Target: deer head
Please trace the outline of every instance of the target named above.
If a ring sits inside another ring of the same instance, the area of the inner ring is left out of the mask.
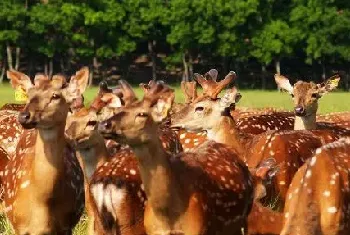
[[[254,197],[256,201],[266,196],[266,184],[270,184],[272,179],[280,170],[280,165],[282,164],[278,165],[276,164],[276,160],[273,158],[268,158],[263,161],[255,168],[250,170],[251,175],[252,174],[254,182],[255,193]]]
[[[95,145],[100,142],[101,137],[97,131],[96,128],[97,121],[97,117],[96,113],[85,108],[82,109],[74,113],[67,118],[66,126],[65,135],[69,142],[73,144],[75,148],[80,149],[85,149]]]
[[[172,127],[175,128],[184,127],[193,131],[210,130],[217,124],[217,120],[222,116],[229,116],[232,109],[234,109],[236,103],[240,100],[241,96],[235,87],[231,89],[226,91],[226,94],[220,99],[203,99],[196,102],[188,106],[179,112],[173,115],[172,120]],[[226,77],[231,77],[235,76],[234,72],[230,72]]]
[[[36,127],[44,129],[51,129],[64,124],[71,104],[75,99],[80,98],[86,88],[89,74],[88,69],[85,67],[72,76],[70,82],[67,84],[64,76],[55,75],[51,81],[43,77],[35,79],[35,84],[33,84],[28,76],[16,71],[8,71],[7,75],[11,80],[12,87],[20,86],[24,88],[28,96],[27,103],[23,111],[19,113],[18,119],[24,128],[31,128]]]
[[[338,85],[340,79],[339,75],[335,75],[331,77],[326,81],[324,83],[318,84],[311,82],[298,81],[292,86],[289,81],[287,77],[277,74],[274,76],[276,83],[280,89],[287,91],[293,98],[294,102],[294,111],[297,116],[305,117],[316,114],[318,107],[318,99],[322,97],[325,94],[335,89]]]
[[[157,135],[155,126],[163,121],[167,116],[171,107],[174,98],[171,94],[175,91],[167,87],[163,82],[160,81],[151,83],[149,88],[145,94],[143,100],[132,104],[124,108],[121,108],[117,114],[107,120],[100,123],[98,127],[99,130],[105,138],[111,138],[121,143],[127,143],[130,145],[138,145],[143,144],[153,139],[155,135]]]

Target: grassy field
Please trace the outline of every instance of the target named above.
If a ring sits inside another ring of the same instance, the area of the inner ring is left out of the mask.
[[[285,93],[280,93],[276,91],[247,90],[240,90],[243,97],[237,106],[254,107],[271,107],[282,108],[290,110],[292,109],[293,105],[291,97]],[[328,94],[327,94],[322,98],[320,100],[319,109],[319,113],[335,112],[342,111],[346,111],[350,110],[350,92],[333,92]],[[0,105],[7,103],[15,102],[14,99],[14,92],[12,88],[8,85],[0,85]],[[97,92],[98,88],[94,87],[87,90],[85,94],[86,101],[87,105],[95,96]],[[184,97],[182,93],[178,87],[174,87],[176,91],[176,101],[183,102]],[[142,96],[142,91],[137,87],[135,90],[138,96]]]
[[[271,107],[282,108],[290,110],[292,109],[293,105],[291,97],[287,94],[274,91],[246,90],[240,90],[243,97],[238,105],[238,106],[253,107]],[[322,113],[344,111],[350,111],[350,92],[334,92],[324,96],[320,101],[319,112]],[[0,85],[0,105],[14,102],[14,90],[8,85]],[[9,225],[4,217],[0,217],[0,235],[6,235],[13,234]],[[82,221],[75,227],[74,234],[77,235],[86,234],[86,228],[87,220],[86,216],[83,216]],[[89,104],[96,95],[98,88],[94,87],[87,90],[85,94],[86,103]],[[176,101],[183,102],[184,98],[182,93],[178,87],[174,87],[176,90]],[[140,98],[142,94],[141,89],[135,88],[137,94]]]

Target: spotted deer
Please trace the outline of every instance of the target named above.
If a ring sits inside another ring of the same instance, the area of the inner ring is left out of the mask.
[[[318,149],[313,157],[307,160],[305,164],[301,167],[295,175],[288,191],[288,197],[284,212],[285,220],[283,229],[280,235],[292,235],[296,234],[305,235],[337,235],[350,233],[350,214],[349,210],[350,206],[349,180],[350,154],[350,138],[344,138],[329,144],[325,145]]]
[[[294,110],[294,114],[291,112],[278,112],[256,116],[252,116],[238,120],[237,123],[240,129],[248,133],[258,134],[268,130],[292,130],[290,129],[300,130],[331,129],[340,135],[348,131],[336,125],[329,123],[317,123],[316,120],[318,105],[318,100],[325,94],[336,88],[340,78],[338,75],[334,75],[325,82],[321,84],[317,84],[310,82],[298,81],[292,86],[287,78],[282,75],[277,74],[274,76],[276,83],[281,90],[285,90],[289,92],[293,98],[295,107]],[[346,127],[346,123],[342,124]]]
[[[343,128],[347,128],[350,129],[350,111],[345,111],[347,112],[335,112],[321,115],[317,115],[316,120],[318,122],[332,123],[333,124],[337,126],[339,126]]]
[[[171,99],[169,99],[169,93],[173,92],[162,83],[157,83],[152,85],[149,92],[144,96],[143,100],[121,110],[112,117],[98,125],[98,129],[104,137],[127,143],[134,151],[148,203],[145,207],[144,223],[146,234],[240,234],[242,228],[246,228],[246,218],[250,210],[253,198],[252,180],[248,170],[231,149],[219,143],[211,142],[202,145],[194,152],[182,153],[175,156],[169,156],[164,150],[157,137],[158,123],[162,122],[171,108]]]
[[[280,88],[289,92],[293,98],[295,107],[294,110],[295,114],[294,129],[297,130],[310,130],[315,134],[320,136],[325,142],[331,142],[338,138],[342,136],[350,136],[350,130],[342,128],[330,123],[320,122],[316,122],[316,115],[318,107],[318,100],[324,95],[336,88],[340,79],[339,75],[335,75],[329,78],[328,80],[321,84],[316,84],[312,82],[308,82],[298,81],[292,86],[287,78],[281,75],[275,74],[275,80],[277,84]],[[325,133],[330,136],[334,137],[329,141],[323,137],[324,132]],[[314,131],[312,130],[324,130],[322,131]]]
[[[283,171],[279,172],[276,176],[267,194],[268,198],[280,198],[280,206],[283,206],[287,190],[293,176],[299,167],[307,158],[311,157],[314,150],[322,145],[320,139],[313,134],[306,131],[271,131],[258,135],[251,135],[244,132],[237,128],[235,121],[230,114],[230,111],[240,99],[240,95],[235,87],[227,91],[223,98],[214,100],[209,98],[204,99],[193,104],[172,117],[172,127],[176,128],[180,126],[195,131],[199,131],[203,130],[207,131],[208,138],[217,142],[225,144],[234,148],[238,155],[250,168],[254,168],[260,164],[264,159],[272,157],[276,160],[277,164],[285,164],[286,166]]]
[[[0,111],[3,110],[21,111],[24,109],[25,105],[26,104],[7,103],[3,105],[0,109]]]
[[[23,104],[5,104],[0,111],[0,146],[7,152],[9,157],[11,158],[15,152],[16,148],[19,138],[23,131],[23,127],[19,123],[17,118],[19,113],[26,106]],[[28,82],[23,84],[19,83],[15,83],[11,82],[12,86],[15,90],[21,88],[25,90],[27,87],[38,86],[39,83],[48,80],[48,77],[43,75],[38,74],[34,78],[33,82],[31,82],[30,78],[26,75],[20,72],[13,70],[9,70],[11,71],[7,71],[7,76],[11,81],[20,80],[26,81]],[[70,107],[70,112],[77,110],[83,106],[83,97],[82,95],[69,101]],[[55,75],[53,79],[56,80],[60,76]],[[65,84],[65,78],[61,77],[58,79],[64,79]]]
[[[84,196],[83,173],[74,151],[67,143],[64,134],[66,119],[69,109],[69,104],[72,100],[81,96],[87,85],[89,72],[86,67],[77,72],[67,84],[62,76],[57,76],[50,80],[40,80],[34,86],[28,76],[11,76],[11,83],[15,86],[20,84],[25,87],[28,97],[26,107],[18,114],[18,120],[25,129],[20,138],[15,154],[6,166],[2,178],[5,192],[4,201],[6,213],[14,229],[17,234],[71,234],[73,228],[79,220],[84,208]]]
[[[250,213],[248,217],[248,234],[253,235],[263,234],[266,235],[279,235],[282,229],[283,225],[283,213],[274,211],[270,208],[264,206],[258,201],[266,196],[266,185],[270,183],[273,178],[278,171],[281,170],[282,165],[276,165],[276,161],[272,158],[267,158],[259,164],[257,168],[250,169],[251,174],[253,178],[254,192],[254,202]]]
[[[83,109],[68,117],[66,127],[66,136],[74,146],[82,160],[85,171],[86,187],[86,191],[88,214],[92,221],[97,217],[94,228],[90,223],[90,231],[95,230],[96,234],[113,233],[127,235],[145,234],[143,224],[144,193],[142,189],[141,182],[136,160],[134,154],[129,147],[125,146],[115,152],[108,151],[105,141],[95,128],[98,119],[108,117],[111,111],[105,108],[113,109],[119,109],[114,105],[117,103],[127,106],[138,100],[137,99],[130,85],[121,79],[119,88],[114,89],[114,93],[109,92],[105,84],[101,84],[100,92],[94,100],[93,105],[90,109]],[[174,147],[178,141],[177,136],[169,130],[162,128],[159,131],[160,139],[164,148],[168,151],[177,151]]]

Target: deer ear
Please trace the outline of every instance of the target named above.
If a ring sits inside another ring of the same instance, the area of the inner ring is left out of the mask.
[[[7,74],[8,79],[10,79],[12,87],[15,89],[17,89],[21,88],[25,90],[27,92],[33,85],[29,77],[29,76],[26,75],[18,71],[14,70],[9,70],[8,69]]]
[[[320,96],[322,96],[327,93],[337,88],[340,80],[340,76],[337,74],[335,75],[334,75],[328,79],[324,83],[318,84],[318,92]]]
[[[113,108],[117,108],[122,107],[122,103],[120,98],[116,95],[111,93],[105,93],[104,95],[103,93],[101,100],[107,104],[106,107]]]
[[[236,87],[234,87],[231,89],[226,91],[225,95],[220,99],[220,106],[226,108],[231,106],[231,105],[236,103],[241,99],[242,95],[238,92]]]
[[[88,67],[83,67],[81,70],[77,71],[75,75],[72,76],[69,83],[67,88],[65,88],[66,90],[66,98],[71,99],[73,99],[81,96],[85,91],[88,85],[89,75],[89,71]]]
[[[165,95],[158,99],[156,103],[151,107],[151,113],[152,117],[155,122],[159,123],[166,119],[169,113],[172,106],[173,100],[174,102],[175,94],[172,92],[171,92],[167,95]]]
[[[280,167],[276,165],[276,160],[273,158],[267,158],[269,159],[265,159],[256,169],[255,176],[260,178],[263,180],[269,181],[279,172],[280,168]]]
[[[274,78],[276,83],[278,87],[278,88],[286,91],[290,94],[294,93],[293,92],[293,86],[290,84],[289,79],[284,76],[279,74],[275,74]]]

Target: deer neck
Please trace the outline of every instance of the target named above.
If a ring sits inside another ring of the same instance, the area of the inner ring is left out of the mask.
[[[90,180],[95,170],[104,163],[105,163],[107,158],[109,155],[104,140],[102,136],[100,136],[95,144],[93,144],[88,148],[77,149],[77,155],[81,162],[82,168],[84,172],[84,174],[87,180]]]
[[[236,128],[236,124],[233,118],[229,116],[222,116],[221,115],[220,120],[216,126],[210,130],[208,130],[208,138],[217,142],[225,144],[235,149],[239,155],[240,156],[244,156],[242,155],[246,152],[245,148],[250,137],[248,134],[242,132]]]
[[[295,119],[294,126],[294,130],[313,130],[317,129],[316,116],[316,114],[317,113],[302,117],[300,116],[296,116]]]
[[[143,144],[136,147],[132,147],[138,161],[139,170],[144,187],[145,193],[148,199],[147,206],[150,206],[155,214],[159,218],[167,218],[167,215],[177,215],[182,211],[184,211],[186,199],[179,185],[178,177],[175,177],[173,170],[170,165],[169,157],[165,152],[158,138],[154,138],[151,143]]]
[[[64,129],[65,123],[59,123],[54,128],[46,129],[41,128],[37,130],[36,140],[34,147],[35,154],[33,170],[31,174],[37,186],[37,193],[48,193],[52,192],[54,186],[56,181],[59,174],[63,174],[64,170],[64,158],[66,143],[64,136]]]

